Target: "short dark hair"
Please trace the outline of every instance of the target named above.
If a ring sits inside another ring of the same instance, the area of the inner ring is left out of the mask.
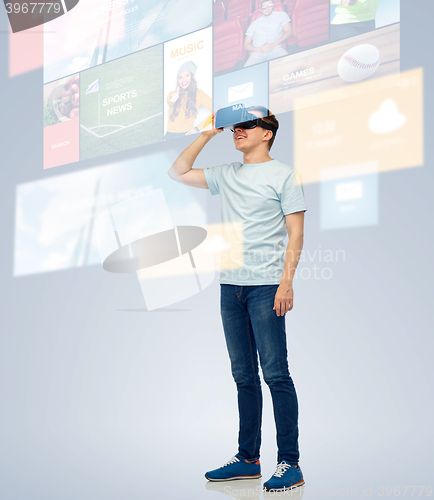
[[[269,1],[273,2],[273,0],[261,0],[261,4],[260,5],[262,9],[263,3],[267,2],[271,2]]]
[[[255,111],[259,112],[263,115],[262,118],[265,122],[269,123],[275,126],[278,131],[279,125],[279,123],[275,116],[271,111],[264,107],[260,106],[252,106],[248,108],[248,112]],[[271,138],[268,142],[268,150],[270,150],[274,142],[276,134],[274,132]],[[267,115],[264,114],[267,113]]]

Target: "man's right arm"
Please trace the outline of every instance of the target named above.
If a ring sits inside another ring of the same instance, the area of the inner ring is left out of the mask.
[[[253,36],[246,36],[244,43],[244,49],[251,52],[264,52],[264,45],[263,45],[260,47],[255,47],[252,42],[253,38]]]
[[[257,29],[254,28],[257,26],[257,21],[259,20],[256,20],[251,23],[246,32],[246,36],[244,42],[244,49],[251,52],[264,52],[263,48],[263,44],[261,47],[257,47],[253,45],[253,39],[257,30]]]
[[[213,129],[202,132],[200,136],[180,154],[167,173],[173,180],[194,187],[208,189],[208,187],[203,170],[204,169],[193,169],[192,167],[198,155],[204,147],[214,136],[223,131],[223,129]]]

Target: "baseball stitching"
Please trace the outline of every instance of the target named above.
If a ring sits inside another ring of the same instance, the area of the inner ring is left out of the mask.
[[[357,68],[366,69],[371,69],[375,67],[379,64],[380,60],[380,56],[376,62],[368,64],[366,63],[362,63],[356,60],[352,57],[344,54],[343,59],[350,63],[351,65]]]

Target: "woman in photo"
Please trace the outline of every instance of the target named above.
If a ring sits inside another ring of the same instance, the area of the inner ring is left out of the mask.
[[[212,113],[212,98],[202,90],[198,89],[195,77],[195,73],[198,67],[193,61],[189,61],[182,64],[178,69],[177,76],[176,91],[170,92],[167,98],[167,104],[169,105],[167,131],[165,135],[166,140],[197,133],[202,130],[207,119],[205,118],[200,124],[194,125],[200,106],[203,106],[208,109],[210,114]]]

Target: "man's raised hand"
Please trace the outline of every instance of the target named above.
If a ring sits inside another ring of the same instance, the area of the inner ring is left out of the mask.
[[[220,133],[225,129],[221,128],[215,128],[215,114],[217,113],[213,113],[212,116],[212,124],[213,126],[211,130],[202,131],[202,135],[210,139],[211,138]]]

